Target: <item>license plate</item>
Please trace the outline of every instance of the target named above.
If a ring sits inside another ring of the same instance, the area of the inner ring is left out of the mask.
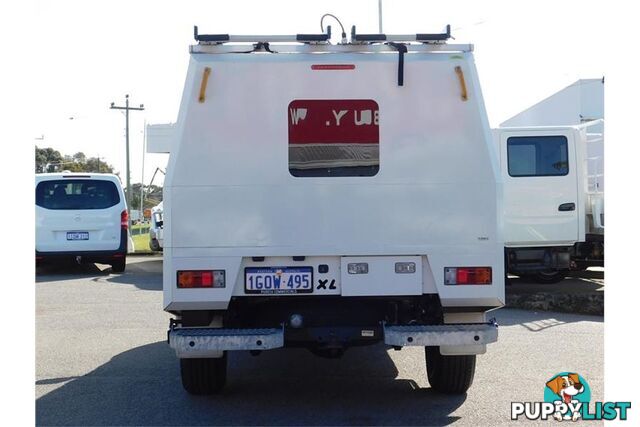
[[[67,240],[89,240],[89,233],[87,232],[67,232],[66,237]]]
[[[282,294],[309,293],[313,292],[313,267],[247,267],[245,270],[245,292],[249,294]]]

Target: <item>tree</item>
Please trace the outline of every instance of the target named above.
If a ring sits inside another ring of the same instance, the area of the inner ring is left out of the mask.
[[[35,169],[36,173],[49,172],[54,171],[55,164],[58,164],[63,161],[63,158],[59,151],[55,150],[51,148],[38,148],[36,145],[35,150]]]
[[[86,160],[86,167],[88,171],[103,173],[114,173],[113,166],[103,161],[96,157],[91,157]]]
[[[73,160],[79,163],[86,163],[87,161],[86,155],[82,152],[75,153],[72,158],[74,159]]]
[[[162,200],[162,187],[153,185],[149,186],[145,186],[144,191],[144,208],[151,208],[159,204]],[[135,210],[140,210],[140,197],[141,183],[136,183],[131,185],[131,204],[130,209]],[[125,189],[125,195],[126,193],[126,187]]]
[[[66,170],[73,172],[86,172],[93,173],[97,172],[104,173],[114,173],[114,167],[96,157],[87,158],[83,152],[76,152],[73,156],[67,155],[61,155],[59,151],[48,148],[41,149],[36,146],[35,157],[36,164],[35,169],[36,173],[61,171]]]

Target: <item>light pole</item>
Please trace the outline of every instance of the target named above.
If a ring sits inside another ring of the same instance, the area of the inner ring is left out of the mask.
[[[110,109],[125,110],[126,126],[126,187],[127,191],[126,195],[127,203],[127,208],[130,213],[131,207],[131,197],[130,174],[130,167],[129,144],[129,110],[135,110],[140,111],[144,110],[144,105],[142,104],[138,107],[129,107],[129,96],[127,93],[125,96],[125,106],[115,106],[114,102],[111,103]],[[131,214],[128,214],[129,230],[131,226]]]
[[[146,119],[144,122],[143,136],[143,140],[142,165],[142,173],[140,193],[140,220],[144,223],[144,167],[145,163],[146,145]]]

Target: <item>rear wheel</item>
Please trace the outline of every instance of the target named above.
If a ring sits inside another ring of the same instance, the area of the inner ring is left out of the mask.
[[[226,383],[227,367],[227,354],[225,351],[222,358],[198,358],[180,359],[180,367],[182,383],[183,387],[188,393],[196,395],[206,395],[219,393]]]
[[[546,272],[541,272],[531,276],[536,283],[545,284],[553,284],[558,283],[566,277],[567,273],[566,271],[550,271]]]
[[[120,273],[125,271],[126,265],[126,257],[122,257],[122,258],[116,260],[111,263],[113,273],[114,272]]]
[[[429,382],[432,388],[438,392],[450,394],[462,394],[466,392],[472,384],[475,372],[476,355],[465,355],[447,356],[441,355],[439,347],[425,347],[426,370]]]
[[[161,249],[159,243],[157,239],[151,239],[149,243],[150,249],[153,251],[160,251]]]

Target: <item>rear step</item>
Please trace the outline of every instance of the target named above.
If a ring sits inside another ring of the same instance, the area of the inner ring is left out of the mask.
[[[284,328],[246,329],[200,328],[177,328],[173,327],[169,330],[168,337],[170,347],[174,349],[179,358],[221,357],[222,351],[233,350],[266,350],[284,347]],[[494,320],[488,323],[474,324],[422,325],[383,325],[384,343],[395,347],[410,346],[457,346],[486,344],[496,342],[498,337],[498,326]]]
[[[383,325],[384,337],[385,344],[398,347],[401,346],[458,346],[484,344],[496,342],[498,337],[498,326],[494,320],[488,323],[474,324],[423,325],[395,325],[391,326]]]
[[[210,328],[176,328],[169,331],[168,336],[170,347],[174,349],[179,358],[217,357],[221,351],[230,350],[265,350],[284,347],[284,329],[232,329]]]

